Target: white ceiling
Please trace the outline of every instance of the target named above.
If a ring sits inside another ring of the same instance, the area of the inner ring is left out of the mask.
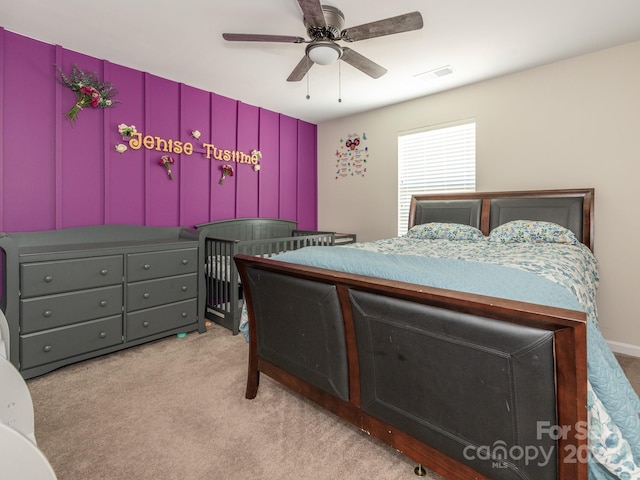
[[[324,0],[323,3],[337,7],[344,13],[346,28],[418,10],[424,18],[424,29],[350,43],[349,47],[388,69],[387,75],[375,80],[342,61],[326,66],[313,65],[306,79],[295,83],[285,81],[304,53],[305,44],[238,42],[227,42],[222,39],[222,32],[273,34],[308,37],[297,0],[112,0],[103,2],[80,0],[1,0],[0,5],[0,26],[7,30],[222,95],[314,123],[318,123],[575,56],[634,41],[640,40],[640,0],[396,0],[392,1],[348,0]],[[448,65],[454,69],[454,74],[427,82],[415,76]],[[624,74],[624,64],[612,74]]]

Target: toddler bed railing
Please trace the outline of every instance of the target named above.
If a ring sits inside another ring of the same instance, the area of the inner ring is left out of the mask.
[[[196,226],[204,240],[206,306],[204,314],[206,318],[231,330],[234,335],[239,332],[243,301],[242,288],[236,265],[232,260],[235,254],[242,254],[258,257],[267,258],[279,253],[308,246],[323,246],[334,245],[336,233],[305,230],[296,230],[297,222],[277,219],[247,218],[208,223]]]

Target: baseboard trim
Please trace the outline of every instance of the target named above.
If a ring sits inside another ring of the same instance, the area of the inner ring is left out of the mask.
[[[618,353],[631,356],[638,357],[640,358],[640,346],[613,341],[607,341],[611,349],[614,353]]]

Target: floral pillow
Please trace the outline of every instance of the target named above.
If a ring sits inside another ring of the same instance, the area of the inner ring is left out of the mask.
[[[483,233],[478,229],[472,226],[454,223],[446,223],[433,222],[413,226],[404,237],[410,238],[429,239],[463,240],[472,241],[480,241],[485,239]]]
[[[574,245],[579,243],[573,232],[562,226],[551,222],[539,221],[515,220],[504,224],[497,227],[491,231],[488,240],[493,242],[504,243],[558,243]]]

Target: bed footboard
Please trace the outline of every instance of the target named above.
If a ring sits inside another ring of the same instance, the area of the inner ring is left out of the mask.
[[[587,444],[580,426],[586,425],[586,326],[584,313],[391,281],[274,261],[246,255],[235,256],[244,287],[249,315],[250,341],[247,398],[256,397],[261,371],[447,478],[535,479],[587,479],[587,464],[576,460],[575,452],[583,451]]]

